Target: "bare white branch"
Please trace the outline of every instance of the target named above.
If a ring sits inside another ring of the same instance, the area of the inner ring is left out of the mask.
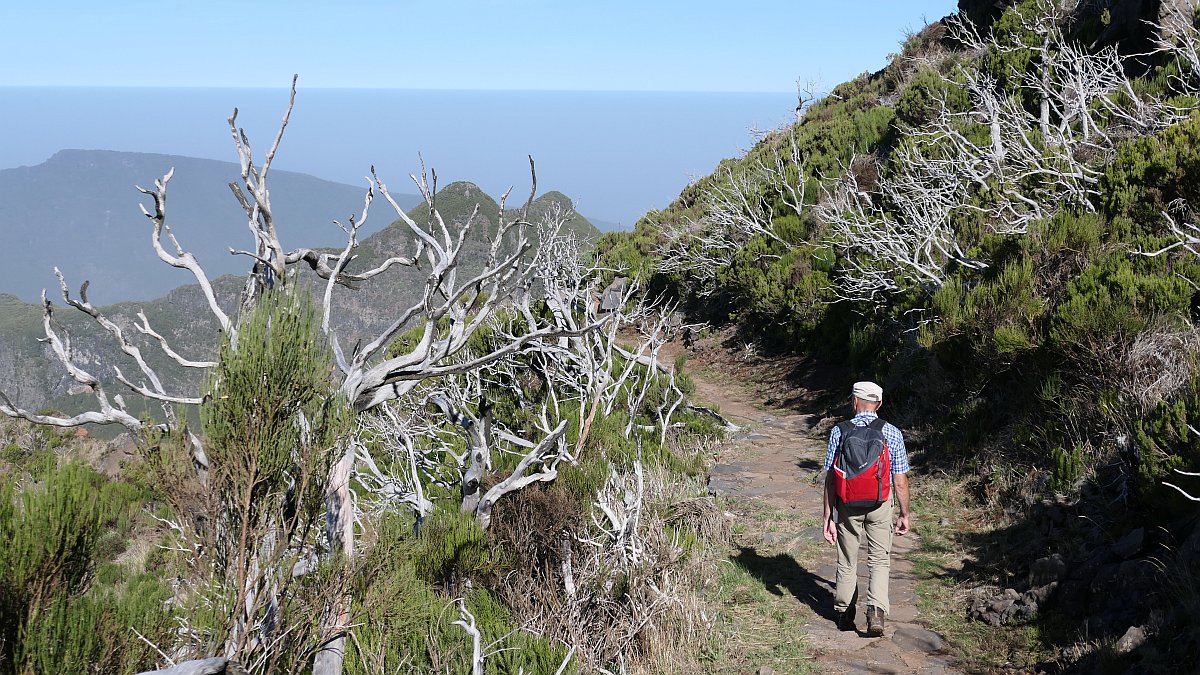
[[[155,207],[154,213],[149,212],[142,204],[141,209],[143,214],[153,222],[152,237],[152,246],[161,260],[171,266],[190,271],[200,287],[207,301],[210,310],[219,323],[221,330],[230,335],[235,336],[236,330],[229,318],[221,308],[216,298],[215,293],[206,273],[192,254],[184,251],[170,231],[166,221],[166,201],[168,184],[174,172],[173,168],[160,179],[155,180],[155,190],[143,189],[139,185],[138,190],[154,199]],[[175,247],[176,255],[169,254],[162,244],[162,236],[165,231]]]
[[[668,273],[684,273],[698,279],[701,294],[713,291],[716,272],[731,263],[734,256],[753,238],[762,237],[782,245],[785,249],[791,245],[776,232],[775,219],[785,215],[801,215],[804,210],[804,193],[807,178],[797,141],[792,137],[781,134],[764,139],[762,149],[747,155],[739,165],[724,162],[701,198],[701,215],[698,219],[667,223],[662,226],[663,241],[657,252],[660,269]]]
[[[73,380],[91,390],[100,409],[68,417],[34,413],[13,403],[6,394],[0,391],[0,413],[30,421],[35,423],[61,427],[72,427],[90,423],[105,424],[120,424],[133,432],[139,432],[143,426],[141,420],[127,412],[119,397],[109,398],[100,380],[77,364],[75,360],[69,337],[65,334],[60,335],[53,324],[53,306],[42,292],[44,339],[50,346],[53,353]]]
[[[474,616],[466,607],[464,600],[460,598],[456,601],[458,608],[460,619],[453,622],[454,625],[461,626],[471,638],[472,644],[472,675],[484,675],[484,656],[482,648],[482,636],[476,625],[476,620]]]
[[[1147,251],[1135,250],[1131,252],[1136,255],[1154,257],[1167,253],[1180,247],[1195,256],[1200,256],[1200,249],[1195,248],[1200,246],[1200,227],[1190,222],[1178,222],[1169,212],[1163,211],[1161,213],[1175,241],[1154,251]]]

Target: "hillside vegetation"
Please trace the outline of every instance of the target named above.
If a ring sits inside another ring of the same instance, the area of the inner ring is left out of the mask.
[[[840,85],[807,107],[798,123],[767,135],[743,157],[724,161],[713,174],[690,185],[669,208],[646,215],[631,233],[606,234],[598,245],[606,264],[644,274],[652,293],[679,301],[697,318],[716,326],[736,325],[746,341],[843,365],[851,378],[875,379],[885,385],[888,417],[911,432],[918,458],[915,494],[937,503],[922,531],[940,582],[957,586],[933,614],[997,625],[1003,639],[978,640],[978,629],[960,625],[958,650],[983,671],[1007,662],[1028,669],[1188,671],[1200,660],[1200,634],[1194,628],[1200,535],[1195,534],[1195,505],[1167,482],[1200,492],[1198,482],[1174,472],[1200,469],[1200,252],[1195,208],[1200,208],[1200,69],[1196,7],[1192,2],[1098,3],[1026,0],[1006,3],[959,3],[968,10],[911,34],[887,68]],[[1004,589],[1042,593],[1041,609],[987,613]],[[1151,641],[1120,645],[1139,631]]]
[[[38,335],[27,322],[41,316],[41,346],[13,354],[12,381],[0,391],[0,536],[0,673],[133,673],[180,664],[172,673],[446,673],[666,671],[703,658],[688,645],[712,639],[700,588],[709,575],[725,520],[699,482],[706,445],[718,432],[719,416],[687,405],[691,382],[658,352],[679,325],[626,293],[603,310],[597,301],[602,279],[588,252],[596,231],[556,192],[512,209],[462,182],[436,192],[424,173],[418,184],[425,206],[406,212],[376,176],[368,196],[400,217],[397,222],[359,243],[363,213],[347,220],[342,249],[284,248],[266,183],[273,150],[258,164],[243,133],[236,143],[244,170],[235,190],[250,221],[255,264],[247,278],[211,277],[166,229],[168,180],[155,181],[150,217],[160,258],[191,273],[197,285],[178,289],[143,315],[131,305],[95,307],[83,287],[39,308],[9,300],[11,335],[24,341]],[[38,391],[36,376],[15,387],[22,371],[52,365],[78,410],[48,409],[17,394]],[[88,423],[129,432],[108,445],[90,438]]]
[[[8,294],[0,296],[0,372],[5,382],[3,390],[17,402],[34,407],[49,406],[74,414],[90,403],[70,396],[72,383],[57,364],[42,358],[46,349],[38,340],[43,336],[41,308]],[[198,285],[183,285],[154,300],[124,302],[101,307],[102,311],[134,336],[138,311],[147,314],[154,329],[167,337],[170,343],[202,359],[216,356],[219,327],[206,310],[206,302]],[[354,340],[379,331],[389,321],[394,307],[410,305],[421,293],[425,275],[419,270],[401,269],[388,276],[371,279],[353,288],[335,288],[336,300],[348,310],[337,316],[338,327]],[[486,254],[491,230],[502,214],[498,202],[470,182],[455,182],[438,191],[436,206],[454,232],[476,212],[472,238],[465,244],[461,262],[463,269],[478,273]],[[90,318],[73,311],[58,311],[54,316],[72,337],[74,349],[90,363],[122,363],[124,357],[103,335],[89,329]],[[350,270],[370,269],[392,256],[412,254],[405,225],[397,220],[362,239]],[[531,218],[539,219],[556,209],[567,218],[564,228],[586,246],[600,234],[584,216],[573,213],[570,198],[559,192],[549,192],[538,196],[530,207]],[[199,384],[195,374],[179,368],[147,339],[138,341],[151,363],[165,375],[171,384]],[[244,278],[228,274],[214,280],[220,297],[227,299],[225,311],[233,311],[232,301]],[[68,262],[60,264],[73,297],[78,297],[78,285],[89,278],[75,274]],[[180,225],[176,235],[186,244],[195,232],[219,246],[215,233]],[[428,222],[429,207],[423,204],[409,207],[409,216],[422,223]],[[135,248],[155,258],[146,235],[139,236]],[[62,301],[58,286],[47,289],[47,298],[56,304]],[[314,291],[325,282],[310,274],[306,277]],[[237,207],[226,186],[218,198]],[[520,195],[518,204],[508,204],[510,218],[528,195]],[[181,274],[154,259],[153,268]],[[99,378],[112,382],[112,370],[95,373]],[[104,278],[89,283],[89,290],[101,290]],[[281,183],[286,189],[294,178],[283,172]],[[283,205],[292,193],[285,189],[280,198]],[[53,254],[53,250],[28,258],[41,259]],[[300,226],[297,238],[312,234]],[[409,206],[408,196],[400,195],[401,204]],[[333,243],[332,237],[317,239]],[[291,219],[283,225],[291,229]]]
[[[799,353],[815,372],[845,376],[801,397],[815,407],[842,397],[850,380],[871,377],[886,387],[886,416],[907,430],[912,457],[920,612],[966,672],[1192,672],[1200,661],[1200,539],[1193,496],[1200,487],[1200,232],[1195,215],[1200,164],[1200,27],[1195,2],[961,1],[962,11],[910,36],[886,68],[838,86],[791,126],[766,135],[743,157],[727,160],[629,233],[598,234],[552,192],[519,212],[465,182],[436,189],[421,175],[422,206],[391,205],[400,219],[362,241],[348,220],[345,248],[288,257],[265,184],[273,152],[258,164],[241,136],[242,192],[257,261],[248,277],[209,280],[197,265],[190,268],[199,285],[177,289],[146,315],[188,364],[133,327],[134,306],[41,309],[3,298],[16,364],[0,364],[6,382],[0,452],[0,672],[136,672],[190,660],[248,673],[668,673],[812,667],[794,616],[727,545],[736,527],[704,481],[712,443],[728,427],[718,413],[692,403],[694,384],[663,347],[700,321],[762,351]],[[88,419],[28,402],[43,383],[56,393],[84,390]],[[76,429],[91,418],[129,430],[128,447],[100,444]],[[163,227],[167,186],[158,184],[151,221]],[[16,382],[40,358],[62,368]],[[374,220],[391,196],[374,176]],[[29,344],[39,317],[47,317],[46,345]],[[628,276],[625,292],[602,293],[616,273]],[[841,410],[811,410],[816,425]]]

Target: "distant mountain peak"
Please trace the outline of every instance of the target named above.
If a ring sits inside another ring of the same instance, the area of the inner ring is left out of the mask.
[[[13,293],[29,302],[36,302],[45,288],[55,297],[58,284],[51,270],[59,266],[72,288],[89,279],[92,300],[98,304],[156,298],[175,287],[195,281],[189,273],[161,264],[150,245],[150,226],[138,207],[149,201],[134,186],[149,186],[173,167],[177,169],[170,185],[168,220],[181,245],[199,259],[211,276],[243,272],[250,266],[245,258],[230,256],[229,247],[249,248],[245,214],[229,191],[228,184],[241,171],[234,162],[173,155],[108,150],[62,149],[39,165],[0,170],[0,249],[8,252],[11,263],[0,269],[0,291]],[[362,210],[363,189],[293,172],[272,172],[272,200],[285,245],[332,246],[344,244],[344,234],[331,222]],[[405,207],[420,201],[415,195],[396,194],[397,200]]]

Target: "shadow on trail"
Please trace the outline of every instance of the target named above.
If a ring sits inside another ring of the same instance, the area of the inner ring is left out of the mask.
[[[755,548],[742,546],[732,560],[761,581],[768,591],[778,596],[788,592],[807,605],[819,616],[832,621],[836,621],[836,615],[833,609],[833,595],[825,585],[824,580],[815,573],[804,568],[790,554],[780,553],[769,556],[761,556]]]
[[[765,400],[766,405],[813,414],[808,424],[811,429],[824,417],[830,416],[847,403],[846,389],[852,380],[848,367],[842,360],[817,357],[813,355],[796,353],[793,341],[774,339],[758,331],[749,330],[746,324],[740,324],[722,340],[721,344],[729,360],[756,360],[772,364],[767,370],[756,373],[755,379],[761,384],[771,384],[775,392]]]
[[[796,461],[795,464],[801,470],[817,472],[821,471],[824,467],[823,463],[812,459],[805,458]]]

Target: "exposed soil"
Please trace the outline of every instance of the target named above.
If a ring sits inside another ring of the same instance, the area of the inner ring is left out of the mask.
[[[829,673],[958,673],[940,635],[921,626],[909,553],[917,545],[913,533],[894,539],[890,594],[891,611],[883,637],[865,638],[865,604],[859,600],[857,632],[838,632],[832,607],[836,551],[823,540],[819,525],[822,511],[821,477],[828,429],[848,413],[846,376],[835,368],[798,357],[764,357],[731,342],[729,334],[700,341],[686,350],[680,345],[670,345],[671,356],[687,353],[688,371],[696,382],[696,397],[701,403],[719,408],[724,417],[741,428],[711,471],[709,490],[725,499],[727,509],[735,515],[735,561],[761,580],[769,590],[794,601],[794,611],[805,619],[810,657],[819,671]],[[859,565],[860,596],[866,598],[866,562],[864,545]],[[752,673],[775,671],[749,664]]]

